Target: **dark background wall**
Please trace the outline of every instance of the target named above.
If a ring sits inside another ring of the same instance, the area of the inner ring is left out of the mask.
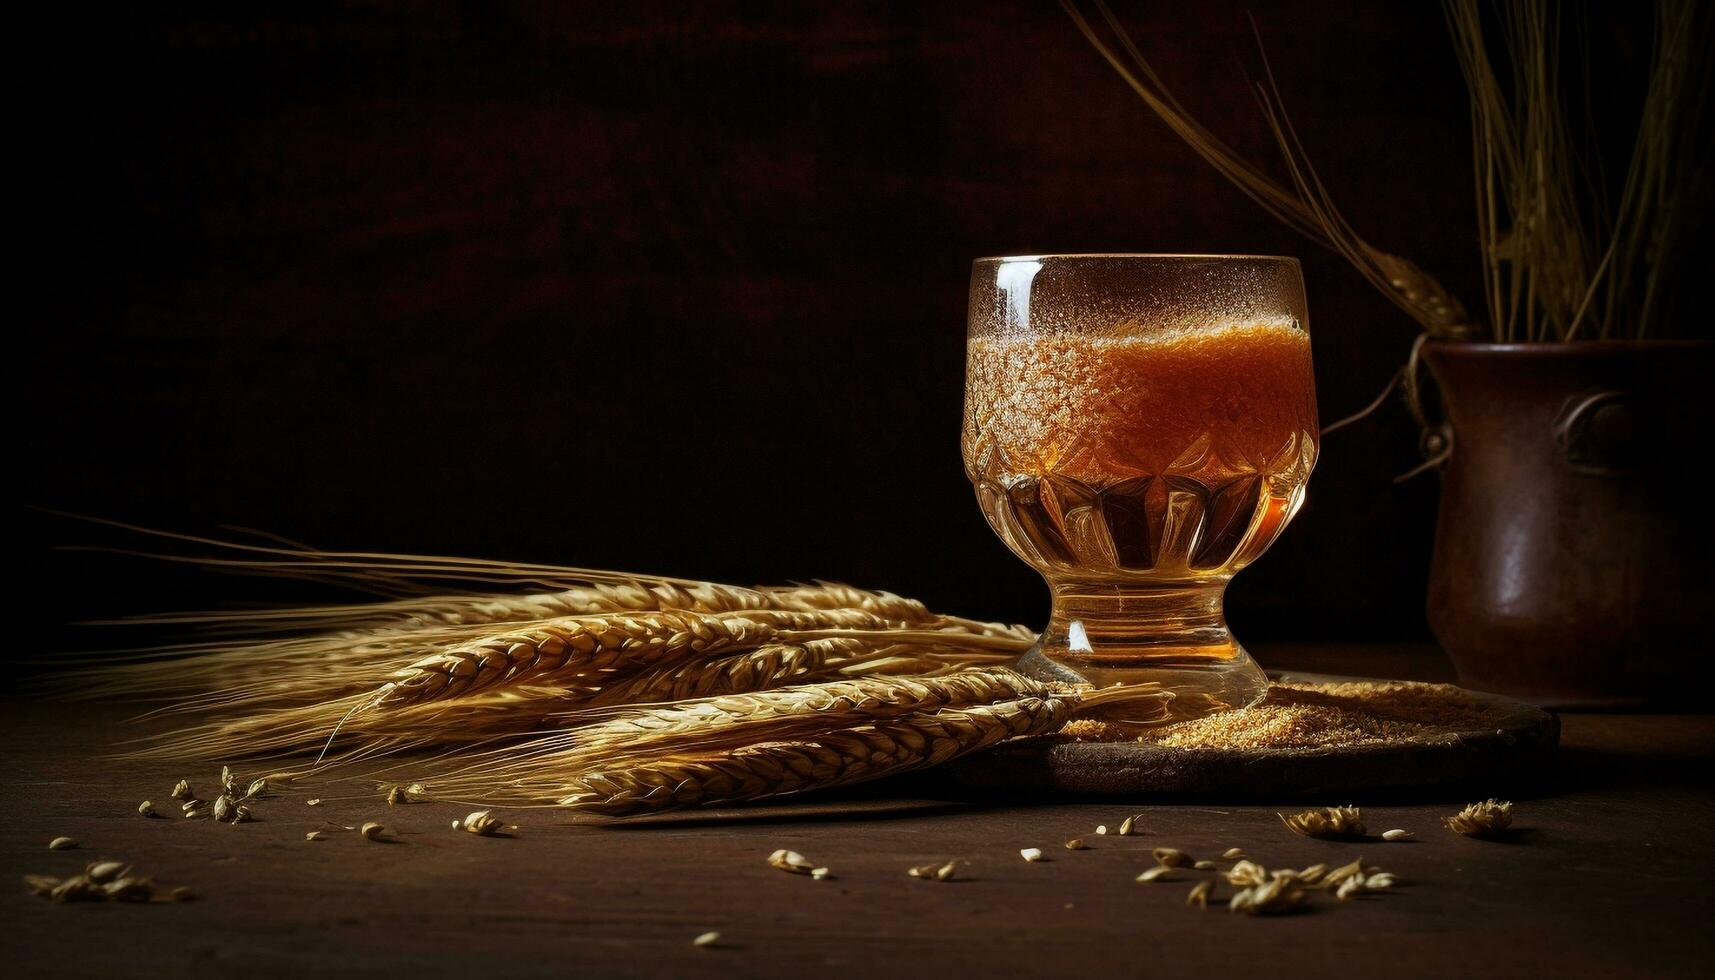
[[[972,256],[1029,251],[1244,251],[1301,255],[1308,281],[1321,412],[1327,421],[1367,403],[1406,355],[1412,326],[1335,258],[1276,226],[1157,124],[1051,2],[971,3],[299,4],[259,14],[248,5],[156,6],[44,23],[30,52],[22,156],[37,172],[24,205],[42,212],[23,279],[40,304],[16,330],[17,490],[24,502],[190,531],[242,523],[328,547],[471,554],[662,572],[743,582],[826,576],[915,595],[949,610],[1035,624],[1046,612],[1042,584],[1004,550],[977,513],[958,455],[966,280]],[[1249,85],[1256,63],[1250,11],[1302,135],[1356,225],[1477,300],[1465,96],[1435,2],[1133,3],[1119,9],[1165,78],[1211,127],[1260,160],[1272,156]],[[1416,431],[1393,406],[1327,441],[1306,509],[1281,542],[1231,589],[1231,616],[1247,638],[1419,637],[1436,479],[1389,482],[1416,462]],[[48,564],[29,600],[58,615],[215,604],[225,585],[41,550],[55,543],[115,542],[114,534],[25,513],[22,547]]]

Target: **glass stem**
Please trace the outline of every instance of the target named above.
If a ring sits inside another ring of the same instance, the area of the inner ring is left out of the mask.
[[[1063,580],[1051,583],[1053,598],[1052,618],[1043,639],[1044,646],[1060,650],[1067,661],[1098,670],[1126,669],[1181,664],[1219,664],[1244,656],[1223,619],[1223,600],[1227,578],[1196,582],[1139,584],[1104,581]]]

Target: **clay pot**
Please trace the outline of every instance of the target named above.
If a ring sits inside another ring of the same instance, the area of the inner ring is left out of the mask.
[[[1711,448],[1710,398],[1715,386],[1715,343],[1642,341],[1563,344],[1426,343],[1423,356],[1440,389],[1452,447],[1444,472],[1428,599],[1429,623],[1466,686],[1564,705],[1658,704],[1704,700],[1699,680],[1715,641],[1710,489],[1705,471]]]

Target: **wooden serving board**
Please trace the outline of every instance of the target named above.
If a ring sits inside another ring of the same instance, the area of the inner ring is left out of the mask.
[[[1286,749],[1185,748],[1133,743],[1105,743],[1047,739],[1010,744],[954,762],[937,770],[966,788],[1006,794],[1146,798],[1161,802],[1198,799],[1251,801],[1301,799],[1343,803],[1375,798],[1470,795],[1524,795],[1553,771],[1560,730],[1558,718],[1540,708],[1496,695],[1467,692],[1493,711],[1489,726],[1448,740],[1404,740],[1363,746]],[[1292,672],[1275,679],[1322,684],[1365,679]]]

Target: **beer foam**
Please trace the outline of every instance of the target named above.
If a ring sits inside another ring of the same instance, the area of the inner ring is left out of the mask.
[[[967,450],[981,442],[996,449],[1018,473],[1039,476],[1050,472],[1101,482],[1162,473],[1196,445],[1209,444],[1223,466],[1261,466],[1294,440],[1315,437],[1315,405],[1308,336],[1293,317],[1164,326],[1119,322],[1105,329],[972,337],[968,346],[965,439]]]

